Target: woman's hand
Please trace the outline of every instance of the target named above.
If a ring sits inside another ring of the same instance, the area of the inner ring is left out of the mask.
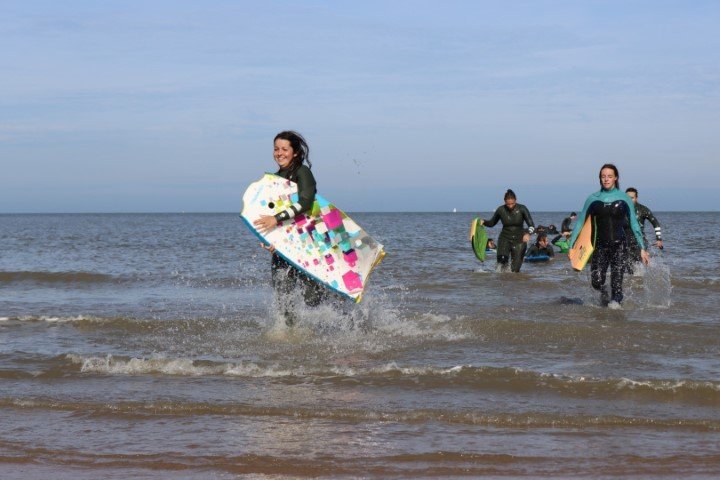
[[[271,253],[275,253],[276,249],[273,244],[269,245],[266,245],[262,243],[260,245],[263,249],[267,250]]]
[[[526,233],[525,232],[522,239],[524,243],[526,243],[530,242],[531,236],[530,238],[530,234]]]
[[[258,230],[262,234],[264,234],[276,227],[278,222],[274,216],[266,215],[262,215],[261,217],[253,222],[253,224]]]
[[[641,259],[644,264],[647,265],[649,264],[649,253],[645,250],[641,250]]]

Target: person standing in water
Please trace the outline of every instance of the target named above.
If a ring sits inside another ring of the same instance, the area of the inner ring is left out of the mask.
[[[562,221],[561,226],[560,233],[561,235],[566,233],[569,235],[572,231],[572,222],[576,220],[577,216],[576,212],[571,212],[568,217],[567,217]]]
[[[273,156],[279,168],[276,174],[297,184],[298,194],[298,201],[281,212],[274,215],[263,215],[253,223],[261,233],[266,233],[276,227],[279,223],[293,218],[310,210],[315,200],[316,191],[316,182],[311,169],[312,165],[309,159],[309,147],[305,139],[298,133],[294,131],[282,131],[275,136]],[[296,316],[291,307],[291,295],[296,288],[301,288],[305,303],[309,306],[318,306],[324,299],[326,293],[323,286],[312,280],[287,262],[275,252],[274,246],[261,245],[272,253],[271,270],[272,283],[276,293],[276,298],[284,315],[286,324],[291,327],[295,322]]]
[[[569,241],[570,248],[572,248],[581,230],[587,216],[591,215],[593,219],[595,241],[591,264],[591,283],[593,288],[601,292],[601,304],[618,308],[623,299],[622,283],[627,257],[627,247],[626,228],[628,224],[640,247],[641,260],[646,264],[650,261],[645,246],[633,203],[628,195],[619,190],[619,172],[614,164],[604,164],[600,170],[599,177],[601,189],[588,197],[579,216]],[[605,287],[608,266],[611,270],[610,296]]]
[[[625,190],[626,194],[630,197],[634,204],[637,218],[645,244],[647,245],[647,239],[645,235],[644,224],[646,220],[653,224],[656,240],[656,244],[659,249],[663,249],[662,235],[661,230],[661,225],[650,209],[644,205],[638,202],[638,191],[635,187],[630,187]],[[633,264],[641,261],[640,251],[640,247],[630,233],[626,231],[628,238],[629,261],[627,265],[627,272],[633,274]]]
[[[497,208],[492,218],[488,220],[481,219],[481,224],[492,228],[501,220],[503,227],[498,237],[497,248],[497,262],[505,270],[511,257],[511,271],[516,273],[520,271],[529,240],[535,229],[531,215],[525,206],[517,203],[515,193],[509,188],[505,194],[504,199],[505,203]],[[528,224],[528,233],[524,228],[524,224]]]

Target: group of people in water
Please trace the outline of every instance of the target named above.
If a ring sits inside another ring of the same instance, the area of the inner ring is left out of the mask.
[[[560,233],[549,243],[547,233],[558,233],[554,225],[536,228],[527,207],[517,202],[515,193],[511,190],[506,191],[503,205],[499,206],[490,220],[480,220],[481,224],[492,228],[500,221],[503,225],[496,247],[498,264],[504,269],[509,265],[511,272],[519,272],[524,259],[544,255],[550,258],[554,257],[555,252],[551,244],[558,246],[561,252],[569,252],[575,243],[587,217],[593,217],[593,242],[594,250],[591,260],[591,286],[600,292],[602,305],[619,306],[624,297],[622,287],[624,273],[633,273],[635,263],[649,264],[649,259],[644,232],[644,222],[649,220],[655,229],[656,247],[663,249],[660,223],[648,207],[638,203],[638,191],[633,187],[620,191],[620,175],[616,166],[608,163],[601,167],[599,175],[600,190],[589,195],[579,216],[574,212],[562,221]],[[527,250],[530,235],[536,232],[537,236],[536,242]],[[610,268],[610,289],[606,285],[607,272]],[[571,229],[572,222],[576,223]]]
[[[619,306],[623,299],[623,274],[633,272],[633,264],[638,262],[649,263],[649,256],[642,226],[647,219],[653,225],[658,248],[662,249],[661,225],[649,209],[637,202],[638,194],[636,188],[629,188],[624,192],[620,190],[619,172],[616,166],[608,163],[602,166],[599,173],[600,190],[589,195],[579,215],[573,212],[563,220],[559,234],[555,225],[535,227],[528,208],[518,202],[514,192],[508,188],[504,196],[504,204],[498,207],[490,219],[480,219],[481,224],[490,227],[503,224],[496,244],[491,239],[487,246],[496,248],[497,261],[501,268],[519,272],[526,257],[544,255],[552,258],[555,254],[553,244],[565,253],[572,248],[587,217],[592,216],[594,224],[594,252],[591,259],[591,286],[600,292],[602,305]],[[260,233],[266,233],[284,221],[311,210],[317,190],[309,158],[309,147],[303,136],[294,131],[282,131],[275,136],[273,156],[279,168],[276,174],[297,183],[298,201],[276,215],[263,215],[253,223]],[[307,305],[316,306],[328,297],[328,290],[302,273],[278,255],[273,246],[262,246],[272,253],[271,268],[273,285],[287,324],[292,325],[296,318],[286,298],[299,287]],[[610,269],[610,289],[606,285],[607,269]],[[537,234],[536,241],[528,248],[532,234]],[[548,233],[558,235],[548,242]]]

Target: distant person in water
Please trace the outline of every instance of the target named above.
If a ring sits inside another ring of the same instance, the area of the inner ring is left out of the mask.
[[[491,252],[496,251],[496,245],[494,239],[490,238],[489,237],[487,243],[486,248],[486,252]]]
[[[491,219],[487,220],[480,219],[481,224],[492,228],[500,221],[503,227],[498,237],[497,250],[497,262],[503,269],[507,268],[508,262],[511,258],[511,269],[514,273],[520,271],[528,241],[535,228],[531,215],[525,206],[517,203],[515,193],[509,188],[504,195],[504,205],[499,206]],[[528,225],[528,233],[525,232],[524,224]]]
[[[656,241],[655,245],[660,249],[663,249],[662,235],[661,230],[661,225],[650,209],[644,205],[638,202],[638,192],[636,188],[630,187],[625,190],[626,194],[630,197],[634,204],[637,218],[645,244],[647,245],[647,239],[645,235],[644,224],[646,220],[653,224]],[[640,247],[632,235],[627,232],[628,241],[629,259],[627,266],[627,272],[633,274],[633,264],[641,261]]]
[[[298,201],[281,212],[274,215],[263,215],[253,223],[262,234],[271,230],[279,224],[311,209],[315,200],[316,190],[316,182],[311,169],[311,163],[309,159],[309,147],[306,141],[299,133],[292,131],[284,131],[275,135],[273,156],[279,168],[276,174],[297,184],[298,194]],[[277,254],[273,245],[268,247],[261,245],[272,253],[271,270],[272,283],[275,290],[277,302],[284,315],[286,324],[291,327],[295,322],[296,316],[291,307],[291,295],[297,288],[301,289],[306,304],[310,306],[318,306],[326,297],[325,288],[302,273]]]
[[[566,233],[566,231],[569,236],[572,232],[573,228],[572,223],[576,220],[577,216],[576,212],[571,212],[568,217],[563,220],[561,224],[561,231],[560,229],[561,234]],[[556,233],[555,231],[550,233]]]
[[[586,217],[590,214],[594,220],[596,238],[591,263],[591,282],[594,289],[601,291],[601,304],[618,307],[623,299],[623,275],[627,261],[627,250],[626,225],[630,225],[631,232],[635,237],[641,249],[641,260],[647,264],[649,260],[632,200],[623,192],[619,190],[619,172],[614,164],[604,164],[600,170],[599,177],[601,189],[588,197],[570,238],[569,245],[572,248],[581,230]],[[610,295],[605,285],[608,266],[611,270]]]
[[[553,258],[555,253],[553,247],[549,243],[547,235],[545,233],[541,233],[537,235],[536,241],[528,250],[525,257],[549,256],[547,257]]]
[[[572,232],[565,232],[555,236],[551,241],[551,244],[559,248],[560,253],[566,253],[569,251],[568,240]]]

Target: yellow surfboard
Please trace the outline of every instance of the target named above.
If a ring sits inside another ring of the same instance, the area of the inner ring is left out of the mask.
[[[584,224],[573,246],[569,252],[572,268],[578,271],[581,271],[591,257],[594,249],[592,234],[592,217],[588,215]]]

